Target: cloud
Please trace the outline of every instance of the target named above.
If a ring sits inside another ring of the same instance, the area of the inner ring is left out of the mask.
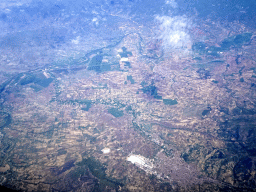
[[[189,46],[190,48],[191,42],[191,38],[187,31],[189,31],[188,30],[190,26],[190,22],[188,18],[184,16],[172,16],[174,17],[168,16],[156,16],[155,18],[159,25],[158,34],[158,39],[161,39],[163,47],[165,51],[166,52],[170,52],[176,50],[174,49],[184,50],[188,51]]]
[[[178,6],[178,4],[174,1],[176,0],[166,0],[165,2],[166,4],[171,6],[173,8],[177,8]]]

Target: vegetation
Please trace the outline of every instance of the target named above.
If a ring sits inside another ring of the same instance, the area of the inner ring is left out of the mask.
[[[4,128],[4,127],[9,125],[11,123],[11,119],[12,119],[10,114],[4,112],[0,112],[0,128]]]
[[[150,85],[146,85],[146,82],[143,81],[141,84],[143,88],[141,90],[148,95],[152,96],[156,99],[162,99],[162,96],[159,96],[157,92],[157,87],[155,86],[153,80]]]
[[[202,116],[205,116],[209,114],[211,110],[211,108],[209,107],[202,112]]]
[[[163,103],[166,105],[175,105],[179,103],[174,99],[175,100],[169,99],[163,99]]]
[[[112,114],[114,117],[122,117],[124,115],[123,111],[116,108],[109,108],[108,111],[108,113]]]
[[[245,33],[241,34],[234,36],[229,37],[223,40],[221,44],[221,48],[226,50],[233,46],[235,47],[239,47],[243,45],[244,44],[249,42],[252,36],[252,33]]]
[[[93,70],[97,72],[101,72],[101,66],[103,58],[103,55],[101,54],[97,54],[99,55],[94,56],[91,60],[88,67],[88,70]]]
[[[107,185],[113,188],[117,189],[120,185],[123,186],[123,184],[115,179],[113,178],[107,177],[106,173],[105,172],[106,168],[98,161],[92,157],[87,157],[89,158],[84,158],[84,159],[76,165],[80,166],[84,166],[88,167],[93,176],[96,177],[99,181],[98,185],[96,185],[95,189],[94,187],[94,191],[103,191]]]
[[[209,47],[203,42],[195,42],[192,46],[192,51],[199,54],[199,55],[203,55],[204,54],[216,57],[220,57],[219,53],[222,52],[226,51],[233,47],[240,47],[245,44],[249,42],[252,36],[252,33],[244,33],[234,36],[233,36],[226,38],[221,42],[220,47],[211,46]],[[196,60],[200,60],[200,57],[195,57],[194,59]]]
[[[132,56],[132,52],[127,51],[127,48],[126,47],[122,47],[122,51],[124,52],[119,52],[119,54],[121,57],[121,58],[125,57]]]
[[[127,81],[128,79],[131,83],[132,84],[136,83],[135,82],[131,75],[128,75],[127,77]]]

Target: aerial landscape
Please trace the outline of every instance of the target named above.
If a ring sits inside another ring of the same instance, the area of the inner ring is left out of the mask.
[[[87,192],[108,191],[132,192],[157,191],[193,192],[202,191],[256,191],[256,22],[256,4],[253,0],[239,1],[211,0],[207,2],[200,0],[161,0],[157,1],[135,0],[5,0],[0,3],[0,175],[0,186],[17,191],[83,191]]]

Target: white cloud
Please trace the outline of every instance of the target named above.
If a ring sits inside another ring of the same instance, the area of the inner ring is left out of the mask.
[[[178,4],[174,1],[176,0],[166,0],[165,2],[166,4],[171,6],[173,8],[177,8],[178,6]]]
[[[158,39],[161,39],[162,41],[165,52],[169,52],[174,50],[175,49],[182,49],[184,50],[188,48],[191,44],[191,40],[190,36],[187,32],[190,26],[190,23],[188,19],[184,16],[173,16],[175,17],[167,16],[156,16],[156,20],[159,24],[158,35]]]

